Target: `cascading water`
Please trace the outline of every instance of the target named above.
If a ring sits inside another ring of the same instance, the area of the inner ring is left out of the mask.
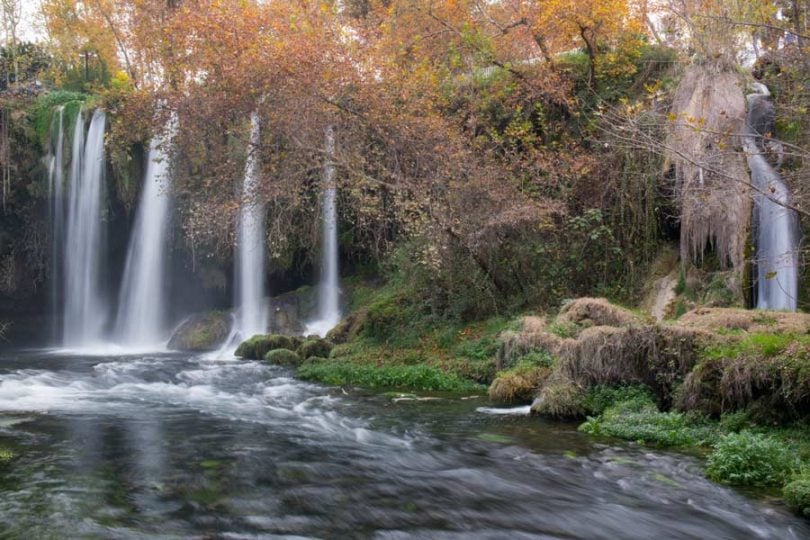
[[[798,256],[799,234],[798,217],[795,211],[787,207],[791,199],[789,191],[779,174],[765,158],[762,137],[773,128],[763,128],[763,112],[773,108],[769,100],[770,93],[764,85],[756,83],[757,92],[748,96],[749,113],[745,147],[753,184],[758,190],[755,199],[755,218],[757,253],[757,269],[758,309],[786,310],[795,311],[797,307],[798,289]]]
[[[55,131],[55,141],[49,153],[48,160],[49,173],[48,177],[49,213],[51,244],[51,253],[50,268],[51,272],[50,287],[50,302],[52,321],[59,321],[61,272],[63,254],[64,226],[64,133],[63,126],[64,110],[61,106],[54,121]],[[58,330],[54,325],[54,337],[57,338]]]
[[[83,114],[79,112],[74,130],[67,219],[65,256],[63,344],[71,348],[91,346],[100,342],[106,315],[106,308],[102,302],[101,277],[103,231],[102,226],[102,199],[105,164],[104,151],[105,114],[97,109],[93,115],[85,143]]]
[[[325,131],[327,157],[324,169],[324,187],[322,195],[322,273],[319,286],[318,307],[318,319],[307,325],[306,333],[325,336],[327,332],[336,326],[340,320],[341,316],[339,301],[340,290],[339,285],[338,250],[335,171],[334,161],[335,145],[335,136],[333,126],[328,126]]]
[[[257,198],[257,188],[259,183],[260,149],[260,126],[258,114],[254,112],[251,116],[251,132],[242,192],[242,202],[237,233],[238,252],[235,265],[236,275],[236,298],[237,310],[234,331],[242,340],[265,332],[268,324],[267,309],[265,304],[264,271],[265,248],[264,241],[264,208]]]
[[[116,327],[117,339],[121,344],[132,347],[160,347],[166,338],[165,284],[167,245],[166,241],[170,210],[170,197],[166,191],[169,186],[169,164],[165,139],[156,135],[151,142],[148,163],[135,223],[130,241],[119,299]],[[167,140],[171,140],[174,123],[172,118],[167,129]]]

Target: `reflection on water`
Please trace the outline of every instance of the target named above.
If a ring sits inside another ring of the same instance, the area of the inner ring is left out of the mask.
[[[0,474],[0,529],[11,537],[170,538],[268,538],[290,536],[328,538],[648,538],[663,535],[667,538],[807,538],[810,526],[782,510],[703,480],[699,462],[690,457],[594,443],[569,426],[527,418],[524,410],[496,411],[483,399],[398,400],[378,395],[349,394],[297,381],[284,369],[251,362],[216,362],[173,355],[106,358],[24,353],[0,357],[0,442],[14,445],[21,457]]]

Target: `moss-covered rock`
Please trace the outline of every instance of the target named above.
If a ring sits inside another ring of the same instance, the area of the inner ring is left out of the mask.
[[[309,338],[301,344],[297,351],[300,356],[305,359],[315,357],[328,358],[332,349],[335,346],[330,341],[318,338]]]
[[[264,360],[270,363],[279,365],[290,366],[297,366],[302,363],[302,359],[300,355],[293,351],[285,348],[278,348],[267,352],[264,357]]]
[[[792,481],[783,487],[783,496],[787,505],[801,515],[810,518],[810,475],[804,475]]]
[[[337,326],[328,332],[326,336],[328,340],[336,344],[344,344],[357,338],[363,330],[367,316],[367,309],[363,308],[351,313],[339,322]]]
[[[217,350],[228,336],[231,324],[231,319],[228,313],[219,311],[212,311],[193,315],[183,322],[171,338],[167,347],[172,350],[200,352]]]

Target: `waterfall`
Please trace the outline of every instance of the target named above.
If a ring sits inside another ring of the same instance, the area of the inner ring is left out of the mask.
[[[169,161],[163,138],[156,135],[151,141],[148,162],[135,222],[129,245],[121,288],[116,323],[116,334],[119,342],[127,346],[148,347],[160,346],[166,340],[166,294],[165,285],[168,229],[170,209],[170,196],[165,192],[169,186]],[[171,120],[166,131],[170,141],[175,120]]]
[[[64,108],[59,107],[58,114],[53,123],[56,128],[56,142],[50,147],[48,159],[48,185],[50,236],[51,243],[50,256],[50,297],[51,319],[54,324],[53,335],[57,338],[58,330],[55,324],[59,317],[60,309],[60,284],[62,276],[64,221],[64,134],[63,126]],[[50,138],[53,144],[53,137]]]
[[[768,98],[770,94],[764,85],[757,83],[757,93],[749,95],[748,132],[744,143],[753,184],[758,190],[755,197],[755,216],[757,277],[758,309],[786,310],[795,311],[797,307],[798,289],[798,258],[799,232],[798,217],[795,211],[785,206],[791,202],[789,190],[778,173],[765,158],[761,137],[773,128],[763,129],[763,119],[773,107]]]
[[[71,171],[68,199],[65,254],[63,343],[69,347],[84,347],[100,342],[106,315],[105,307],[102,303],[101,281],[102,247],[103,234],[102,225],[102,207],[103,181],[105,169],[104,148],[105,114],[97,109],[93,115],[85,143],[83,114],[79,112],[74,130]]]
[[[306,330],[307,335],[313,333],[323,337],[340,322],[341,315],[339,303],[340,290],[339,285],[338,250],[335,171],[334,161],[335,147],[335,136],[333,126],[328,126],[325,131],[325,147],[327,158],[324,166],[322,200],[322,237],[321,276],[318,292],[318,319],[308,324]]]
[[[237,234],[237,256],[235,266],[237,314],[236,312],[235,331],[243,339],[266,332],[268,324],[264,285],[264,208],[257,198],[257,188],[259,183],[260,165],[260,129],[258,113],[251,114],[251,132],[242,191],[242,199]]]

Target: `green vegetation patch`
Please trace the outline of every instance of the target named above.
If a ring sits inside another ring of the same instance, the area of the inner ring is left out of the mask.
[[[72,127],[81,105],[89,98],[83,93],[64,91],[53,91],[39,97],[35,103],[32,110],[33,123],[39,142],[43,148],[47,148],[49,139],[52,135],[53,117],[59,107],[64,105],[63,128],[68,136],[72,131]]]
[[[0,466],[8,463],[16,457],[16,455],[11,449],[0,447]]]
[[[601,416],[589,418],[579,429],[592,435],[607,436],[636,441],[656,446],[673,447],[704,446],[717,437],[717,426],[706,420],[695,416],[677,412],[661,412],[650,399],[639,396],[630,400],[618,403],[607,408]]]
[[[301,364],[302,360],[301,356],[294,351],[287,349],[279,348],[267,352],[264,357],[264,360],[272,364],[290,366],[296,366]]]
[[[345,385],[353,385],[371,388],[404,388],[423,391],[437,391],[460,392],[481,390],[481,386],[454,374],[445,372],[440,369],[424,365],[382,365],[360,364],[349,361],[336,360],[310,361],[300,367],[297,374],[302,379],[340,386]]]
[[[714,446],[714,450],[708,458],[706,474],[712,480],[735,485],[756,486],[778,486],[783,484],[800,465],[793,450],[788,445],[772,436],[746,431],[724,435]]]
[[[790,482],[784,486],[782,493],[786,504],[799,514],[804,516],[810,518],[810,473],[806,473],[795,478]]]

